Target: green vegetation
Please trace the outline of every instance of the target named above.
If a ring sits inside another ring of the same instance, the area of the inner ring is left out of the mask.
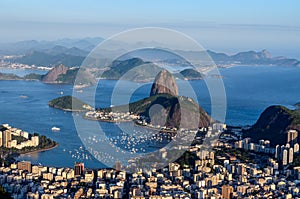
[[[54,147],[58,144],[57,143],[49,138],[45,137],[47,136],[42,135],[40,136],[39,137],[39,143],[38,147],[35,148],[40,149],[45,149]]]
[[[266,139],[270,140],[272,145],[274,146],[278,144],[281,145],[286,143],[286,134],[287,130],[291,129],[300,130],[300,110],[291,110],[283,106],[270,106],[261,114],[258,120],[250,129],[243,132],[243,137],[248,137],[252,138],[254,142],[256,142],[261,139]]]
[[[83,68],[81,68],[79,73],[78,74],[79,69],[76,69],[68,70],[64,78],[62,79],[66,82],[68,82],[72,84],[79,85],[95,85],[97,82],[94,75],[88,70]],[[76,79],[76,83],[75,81]]]
[[[9,195],[10,194],[6,192],[4,188],[0,185],[0,198],[3,199],[11,199],[13,198]]]
[[[23,142],[28,140],[22,136],[20,136],[12,135],[12,140],[17,140],[17,144],[21,144],[19,143]]]
[[[79,69],[72,69],[67,70],[66,74],[60,74],[56,80],[56,81],[67,84],[73,84],[74,82]]]
[[[36,80],[41,81],[45,83],[53,83],[68,84],[72,84],[76,83],[76,85],[85,85],[89,86],[90,85],[94,85],[96,82],[94,76],[87,72],[87,71],[83,69],[78,74],[79,68],[71,69],[67,68],[66,66],[60,65],[54,68],[44,75],[33,73],[28,74],[23,77],[20,77],[14,74],[6,73],[0,73],[0,80]],[[61,67],[60,69],[56,70],[55,69],[59,67]],[[47,79],[46,81],[44,80]]]
[[[300,110],[293,110],[292,112],[291,110],[291,115],[294,119],[293,120],[292,125],[300,125]]]
[[[22,78],[14,74],[10,73],[0,73],[0,80],[21,80]]]
[[[215,156],[235,156],[235,157],[243,162],[250,163],[254,163],[254,161],[255,155],[249,152],[250,151],[246,151],[243,149],[225,148],[222,148],[222,150],[216,150],[215,152]],[[221,164],[223,164],[223,162],[218,162]]]
[[[297,167],[300,166],[300,155],[295,155],[297,156],[294,156],[293,166]]]
[[[36,147],[25,147],[21,149],[11,148],[0,147],[0,163],[4,163],[4,165],[9,166],[12,162],[13,164],[16,160],[15,158],[19,156],[19,154],[23,154],[25,153],[32,152],[41,151],[53,148],[57,146],[59,144],[43,135],[40,136],[38,133],[34,133],[33,136],[39,136],[39,145]],[[16,139],[19,144],[22,141],[26,141],[27,139],[23,137],[19,136],[16,136],[12,135],[12,139]],[[1,125],[0,128],[1,130]],[[1,197],[1,193],[0,195]]]
[[[154,78],[154,74],[155,76],[161,69],[157,66],[156,65],[151,63],[152,62],[144,62],[142,59],[138,58],[134,58],[122,61],[118,60],[113,62],[109,70],[103,72],[102,77],[100,78],[113,79],[120,79],[121,77],[126,80],[135,81],[149,81],[149,80]],[[126,75],[124,74],[127,73]]]
[[[35,134],[34,136],[39,136],[39,145],[36,147],[25,147],[19,150],[20,149],[12,148],[3,148],[2,146],[2,151],[5,153],[14,153],[19,154],[36,151],[39,150],[48,149],[56,146],[57,144],[57,143],[49,138],[45,137],[47,136]],[[12,139],[16,139],[18,143],[23,142],[21,141],[26,141],[27,139],[21,136],[14,136],[13,134]]]
[[[91,109],[91,107],[87,104],[76,98],[71,96],[63,96],[49,101],[48,105],[51,107],[68,111],[86,111]]]
[[[158,95],[151,96],[135,102],[129,104],[129,112],[149,118],[149,110],[153,105],[158,104],[164,107],[167,119],[165,125],[169,127],[177,127],[188,128],[196,128],[200,126],[208,126],[209,122],[210,122],[210,118],[206,112],[196,103],[192,99],[185,97],[181,96],[177,97],[167,94],[156,94]],[[111,108],[100,108],[97,110],[108,112],[124,112],[128,111],[128,105],[121,105],[123,106],[118,106]],[[151,124],[154,121],[161,121],[162,112],[151,116]],[[189,115],[189,117],[181,117],[181,114]],[[199,126],[195,126],[199,122]]]
[[[202,77],[201,73],[200,73],[197,71],[193,69],[184,69],[186,70],[182,70],[179,74],[175,74],[175,78],[176,77],[180,78],[181,77],[191,80],[202,79]]]
[[[24,76],[25,81],[26,80],[37,80],[41,81],[43,76],[44,75],[37,74],[35,73],[31,73]]]
[[[177,103],[178,103],[178,98],[168,94],[159,94],[146,98],[145,98],[136,102],[130,103],[129,106],[129,111],[138,114],[143,113],[147,111],[150,107],[151,105],[155,104],[159,104],[163,106],[165,108],[170,107],[172,104]],[[118,106],[111,108],[107,108],[101,109],[101,108],[98,110],[110,111],[108,112],[112,111],[116,112],[116,111],[120,112],[124,112],[128,110],[127,109],[128,105],[120,105],[122,106]]]
[[[161,68],[154,64],[150,62],[144,62],[142,59],[138,58],[134,58],[122,61],[118,60],[113,62],[110,67],[109,70],[103,72],[102,77],[100,78],[113,79],[120,79],[121,77],[125,79],[125,80],[136,81],[148,81],[151,79],[155,78],[154,74],[155,75],[161,71]],[[186,69],[182,71],[179,73],[173,75],[178,78],[196,79],[200,79],[202,78],[201,74],[197,71],[193,69]],[[128,73],[125,75],[123,74]]]
[[[193,168],[197,159],[198,161],[199,159],[196,154],[192,152],[187,151],[183,153],[182,156],[175,161],[176,162],[181,165],[179,166],[182,168],[186,166],[191,167],[189,168]]]
[[[105,78],[112,79],[118,79],[128,71],[132,69],[137,66],[144,64],[146,63],[141,59],[137,58],[133,58],[131,59],[130,59],[123,61],[118,60],[114,61],[110,67],[110,69],[104,72],[102,76]]]

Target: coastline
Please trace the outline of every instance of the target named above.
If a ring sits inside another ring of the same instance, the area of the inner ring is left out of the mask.
[[[114,121],[116,120],[110,120],[96,119],[84,116],[83,117],[84,119],[92,121],[96,121],[110,123],[126,123],[131,122],[136,126],[143,128],[145,128],[158,131],[164,133],[177,133],[178,131],[179,130],[173,131],[175,130],[166,130],[154,127],[149,126],[147,125],[143,125],[139,124],[133,120],[120,120]]]
[[[59,146],[59,144],[57,143],[53,146],[48,148],[40,149],[32,151],[26,152],[16,153],[20,156],[21,155],[27,155],[37,153],[46,151],[51,150]]]
[[[148,125],[143,125],[139,124],[136,122],[134,122],[134,125],[137,126],[144,128],[145,128],[158,131],[162,133],[178,133],[178,130],[174,131],[176,130],[166,130],[154,127],[152,127]]]
[[[79,112],[86,112],[90,110],[80,110],[70,109],[66,109],[54,106],[48,104],[49,107],[57,109],[68,112],[76,112],[74,113]]]
[[[133,122],[133,120],[116,120],[102,119],[87,117],[84,115],[83,114],[82,118],[88,120],[92,121],[96,121],[110,123],[118,123],[123,122],[121,123],[128,122]]]

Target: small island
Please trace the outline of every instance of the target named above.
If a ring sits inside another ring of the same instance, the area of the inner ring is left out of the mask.
[[[80,100],[79,99],[72,96],[63,96],[49,101],[48,105],[51,107],[59,109],[66,111],[76,112],[89,111],[94,109],[89,105]]]
[[[178,73],[174,74],[175,77],[180,79],[183,78],[185,80],[198,80],[203,79],[203,78],[201,74],[201,73],[194,69],[190,68],[186,69],[185,69],[181,71]]]

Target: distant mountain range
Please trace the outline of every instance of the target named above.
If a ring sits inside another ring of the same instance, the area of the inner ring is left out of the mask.
[[[97,38],[71,39],[64,39],[52,41],[35,41],[37,40],[24,41],[13,43],[0,44],[0,54],[5,55],[23,55],[20,57],[15,57],[8,60],[15,63],[20,63],[29,65],[46,66],[56,66],[62,64],[69,67],[76,66],[80,66],[82,62],[91,50],[103,40],[103,39],[99,37]]]
[[[92,49],[93,49],[104,39],[99,37],[97,38],[71,39],[64,39],[52,41],[35,41],[37,40],[24,41],[13,43],[0,44],[0,55],[21,55],[7,60],[9,61],[31,65],[46,66],[55,66],[61,64],[69,67],[76,66],[80,66],[82,62]],[[280,56],[274,58],[266,49],[259,52],[252,51],[242,52],[232,55],[228,55],[224,53],[220,53],[209,50],[201,52],[185,51],[175,50],[169,53],[168,49],[162,49],[155,48],[151,49],[144,49],[124,55],[122,59],[125,60],[136,57],[140,58],[147,62],[152,62],[156,64],[173,65],[185,67],[190,66],[190,63],[174,54],[175,53],[186,56],[192,59],[199,60],[207,60],[207,54],[211,57],[215,64],[220,67],[226,67],[234,65],[263,65],[267,66],[271,65],[278,66],[300,66],[300,60]]]
[[[72,39],[68,39],[68,38],[51,41],[45,41],[29,40],[12,43],[4,43],[0,44],[0,54],[6,55],[17,54],[25,54],[31,51],[46,51],[49,49],[56,48],[56,46],[59,46],[67,48],[77,48],[84,51],[88,52],[90,51],[104,39],[100,37],[96,37],[94,38]]]
[[[236,54],[231,56],[227,55],[224,53],[218,53],[211,51],[207,51],[208,53],[217,65],[221,67],[224,67],[232,65],[255,65],[255,66],[259,65],[263,65],[268,66],[268,65],[279,66],[300,66],[300,61],[296,59],[292,59],[281,56],[279,57],[272,57],[272,56],[267,50],[263,50],[260,52],[251,51],[245,52],[240,52]]]

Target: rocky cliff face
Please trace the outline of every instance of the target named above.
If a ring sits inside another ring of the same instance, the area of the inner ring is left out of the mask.
[[[178,94],[178,87],[174,78],[173,75],[166,70],[163,70],[159,72],[155,79],[151,89],[150,96],[153,96],[159,94],[169,94],[173,96],[177,96]]]
[[[250,137],[253,141],[257,141],[261,139],[266,139],[271,141],[271,145],[274,146],[278,144],[282,145],[287,143],[287,136],[286,132],[290,129],[294,129],[300,131],[300,110],[291,110],[285,107],[281,106],[270,106],[262,113],[256,123],[248,130],[243,133],[243,137]]]
[[[210,117],[193,99],[186,97],[178,95],[178,87],[174,78],[168,71],[162,70],[157,75],[151,89],[150,96],[146,98],[140,100],[129,104],[129,111],[137,115],[143,116],[147,122],[153,125],[157,125],[161,126],[182,128],[189,129],[196,129],[199,127],[208,127],[212,121]],[[114,111],[122,112],[127,111],[128,105],[114,107]],[[111,111],[111,108],[107,108],[106,107],[107,111]]]
[[[156,100],[152,102],[148,109],[143,113],[149,118],[149,109],[151,109],[152,105],[159,104],[163,106],[165,110],[161,112],[162,111],[154,111],[154,113],[151,117],[151,123],[155,125],[160,124],[162,118],[166,118],[165,126],[172,127],[177,127],[194,129],[198,127],[206,127],[210,125],[211,119],[205,111],[196,103],[192,99],[182,96],[178,96],[178,87],[173,75],[166,70],[161,70],[157,75],[155,79],[151,89],[150,96],[159,96]],[[171,96],[164,99],[161,95],[168,95]]]
[[[68,68],[67,67],[63,65],[58,65],[60,66],[57,66],[51,70],[44,76],[43,75],[42,81],[45,83],[57,83],[57,78],[58,80],[59,75],[64,74],[66,74],[68,70]]]

